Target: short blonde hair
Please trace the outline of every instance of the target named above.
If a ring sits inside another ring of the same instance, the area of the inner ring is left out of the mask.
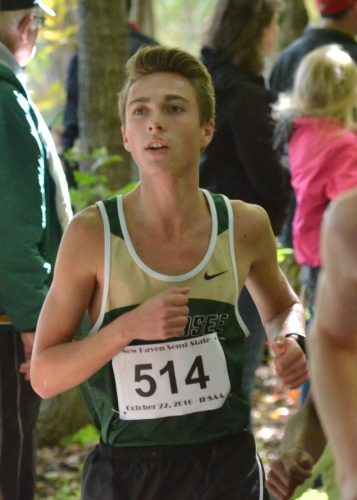
[[[357,104],[357,66],[349,54],[336,44],[330,44],[318,48],[306,55],[298,66],[291,96],[281,97],[276,109],[283,113],[287,111],[294,116],[308,116],[323,117],[337,120],[347,128],[354,128],[356,120],[355,115]]]
[[[215,100],[214,91],[211,78],[205,66],[194,56],[180,49],[160,46],[142,48],[129,59],[126,65],[126,71],[127,77],[122,90],[119,95],[119,112],[121,121],[123,126],[125,125],[125,111],[129,90],[134,83],[141,78],[148,75],[159,72],[168,72],[178,74],[188,79],[192,85],[196,94],[199,111],[199,117],[201,125],[215,119]]]

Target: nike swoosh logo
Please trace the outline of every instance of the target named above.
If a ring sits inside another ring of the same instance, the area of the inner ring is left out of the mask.
[[[229,271],[226,270],[215,274],[210,275],[206,272],[205,271],[204,278],[206,280],[210,280],[222,275],[226,273],[227,272]]]

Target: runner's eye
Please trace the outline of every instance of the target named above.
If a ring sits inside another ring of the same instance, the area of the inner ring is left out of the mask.
[[[183,112],[184,110],[182,106],[176,105],[171,105],[169,106],[168,107],[168,111],[173,114],[178,114]]]
[[[144,106],[140,106],[135,108],[134,107],[132,114],[136,116],[140,116],[144,114],[145,112],[145,108]]]

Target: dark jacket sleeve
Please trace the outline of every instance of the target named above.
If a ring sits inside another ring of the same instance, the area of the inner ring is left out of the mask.
[[[71,149],[79,135],[78,116],[78,93],[79,89],[78,76],[78,54],[75,54],[71,59],[68,66],[67,73],[66,91],[67,93],[64,115],[64,130],[62,136],[62,146],[64,151]]]
[[[278,60],[274,66],[271,72],[269,79],[269,84],[274,100],[277,100],[279,93],[289,88],[289,82],[282,68],[283,64],[282,60]]]
[[[293,86],[294,78],[295,73],[300,59],[293,54],[290,56],[289,52],[287,52],[282,54],[280,58],[276,63],[273,68],[269,78],[269,86],[273,96],[274,100],[277,100],[279,96],[279,93],[292,91],[291,90]]]
[[[236,149],[241,159],[241,164],[250,183],[263,201],[280,201],[286,198],[289,181],[289,171],[281,165],[278,154],[273,147],[273,134],[274,124],[271,116],[270,95],[262,83],[261,85],[249,82],[243,82],[238,90],[234,107],[230,118]]]
[[[7,82],[0,82],[0,209],[1,213],[0,234],[0,310],[11,318],[16,330],[21,331],[34,331],[39,313],[48,289],[47,283],[50,267],[41,252],[41,240],[46,216],[44,186],[45,159],[40,139],[37,135],[35,119],[31,112],[28,102],[25,97]]]

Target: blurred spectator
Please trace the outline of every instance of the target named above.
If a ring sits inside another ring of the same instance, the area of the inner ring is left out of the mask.
[[[0,209],[1,213],[0,232],[0,463],[0,497],[4,500],[32,500],[34,496],[35,470],[35,431],[40,402],[38,395],[32,390],[29,380],[29,374],[35,330],[39,314],[51,283],[54,263],[62,233],[71,215],[70,199],[64,173],[51,135],[42,117],[31,99],[26,86],[26,79],[23,69],[34,57],[39,30],[44,24],[46,15],[55,16],[54,12],[38,0],[0,0]]]
[[[265,85],[262,74],[264,67],[264,57],[270,55],[274,47],[278,32],[278,22],[279,4],[278,0],[265,0],[258,2],[247,0],[219,0],[217,4],[207,31],[201,54],[201,58],[211,74],[216,94],[216,130],[212,142],[203,153],[200,171],[200,185],[214,192],[222,193],[233,199],[238,199],[263,206],[268,213],[275,233],[278,233],[285,215],[285,204],[288,196],[289,182],[289,172],[280,164],[278,156],[272,145],[274,124],[271,118],[271,96]],[[255,378],[255,372],[262,360],[265,342],[265,332],[255,305],[245,287],[239,299],[239,309],[251,334],[246,341],[244,353],[245,363],[243,385],[246,395],[250,397]]]
[[[271,73],[270,80],[270,87],[276,101],[279,93],[292,90],[296,70],[303,57],[313,50],[323,45],[334,43],[339,44],[357,63],[357,44],[355,40],[357,33],[357,2],[354,0],[316,0],[317,7],[321,15],[320,24],[318,27],[310,27],[306,28],[301,37],[296,40],[292,43],[284,50],[275,64]],[[290,192],[287,214],[279,239],[282,246],[292,247],[292,221],[294,214],[296,202],[293,193]],[[285,155],[283,147],[280,154]]]
[[[317,7],[321,15],[320,26],[306,28],[301,37],[296,40],[283,51],[273,68],[270,78],[270,87],[275,97],[281,92],[285,92],[292,89],[296,70],[300,62],[306,54],[323,45],[334,43],[340,44],[347,53],[357,62],[357,44],[354,37],[357,35],[357,2],[354,0],[316,0]]]
[[[288,172],[280,163],[277,153],[273,150],[273,122],[271,118],[271,93],[266,89],[262,74],[264,67],[264,58],[272,52],[277,38],[279,1],[275,0],[264,0],[258,3],[247,0],[221,0],[217,4],[207,31],[201,54],[202,60],[212,75],[217,101],[216,131],[213,140],[202,156],[200,173],[201,185],[213,191],[225,194],[230,198],[261,205],[267,210],[275,233],[279,231],[285,213],[284,209],[289,181]]]
[[[282,95],[276,107],[282,121],[282,126],[289,141],[289,158],[291,169],[291,181],[296,197],[297,203],[293,224],[293,243],[296,261],[302,266],[301,279],[307,290],[307,304],[312,313],[315,288],[320,266],[320,231],[323,214],[330,201],[342,193],[357,186],[357,146],[356,123],[357,90],[357,67],[350,55],[337,45],[327,45],[310,52],[302,61],[297,70],[293,91],[290,97]]]

